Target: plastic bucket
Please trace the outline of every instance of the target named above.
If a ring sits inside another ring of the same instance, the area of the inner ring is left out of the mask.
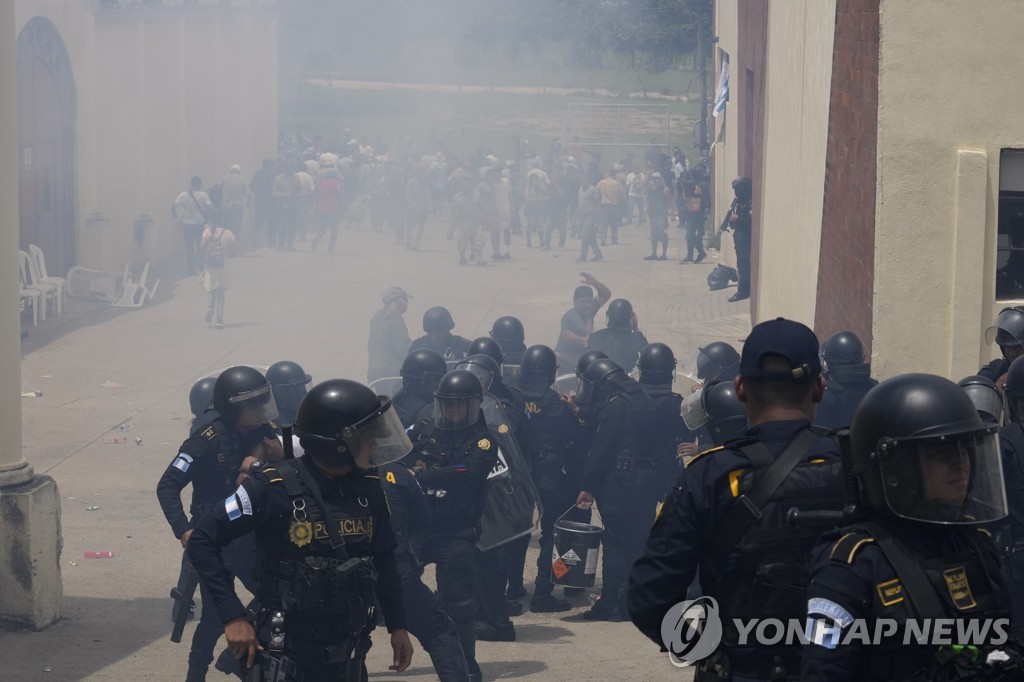
[[[592,587],[595,583],[598,560],[599,547],[603,529],[593,525],[559,519],[554,526],[554,541],[550,581],[554,584],[569,587],[585,588]]]

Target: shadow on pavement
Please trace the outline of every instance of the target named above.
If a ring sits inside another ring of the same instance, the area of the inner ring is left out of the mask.
[[[568,629],[563,627],[532,623],[534,624],[530,624],[516,623],[516,642],[527,642],[536,643],[553,641],[557,641],[564,637],[571,636],[573,633]]]

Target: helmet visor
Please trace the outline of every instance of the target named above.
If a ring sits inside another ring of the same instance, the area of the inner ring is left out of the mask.
[[[682,402],[681,409],[682,416],[686,425],[691,431],[695,431],[701,428],[709,421],[710,417],[704,406],[703,395],[703,391],[695,391],[684,398]]]
[[[466,370],[476,376],[480,383],[484,392],[487,393],[494,378],[491,372],[481,366],[474,363],[463,362],[457,365],[457,369]]]
[[[476,422],[481,408],[482,397],[452,397],[434,396],[434,423],[439,429],[448,430],[454,430],[468,426]]]
[[[885,500],[891,511],[902,518],[938,524],[981,524],[1006,517],[1007,507],[997,428],[992,428],[953,436],[895,441],[891,455],[881,458],[881,471]]]
[[[271,385],[267,383],[259,388],[229,397],[228,402],[237,408],[240,422],[244,425],[255,426],[267,421],[275,420],[278,416],[278,412]]]
[[[308,387],[312,379],[307,377],[306,381],[283,384],[279,384],[273,388],[274,399],[280,411],[294,413],[298,408],[299,403],[306,394]]]
[[[583,378],[579,376],[576,400],[578,404],[589,404],[595,399],[596,388],[594,383]]]
[[[1000,312],[994,325],[986,329],[985,336],[987,344],[995,342],[1002,346],[1013,345],[1024,345],[1024,313],[1014,308],[1007,308]]]
[[[1003,400],[998,391],[988,386],[980,384],[969,384],[962,387],[964,391],[971,400],[979,414],[986,415],[991,418],[997,423],[1002,422],[1003,408]]]
[[[342,440],[360,468],[368,468],[383,465],[400,459],[411,451],[412,445],[399,416],[388,398],[379,395],[380,408],[372,414],[355,424],[344,429],[342,435]]]

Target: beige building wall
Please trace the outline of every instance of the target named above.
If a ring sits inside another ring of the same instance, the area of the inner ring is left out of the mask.
[[[975,371],[994,354],[984,342],[983,332],[1005,302],[995,303],[994,273],[1000,149],[1024,146],[1024,91],[1006,77],[1020,71],[1024,61],[1019,49],[1021,20],[1020,3],[1010,0],[987,2],[982,12],[972,0],[949,0],[926,7],[908,0],[883,0],[881,4],[879,74],[878,162],[873,337],[873,370],[881,378],[908,371],[927,371],[958,379]]]
[[[16,32],[35,16],[50,18],[60,33],[69,56],[77,90],[77,262],[87,267],[120,269],[127,259],[141,257],[156,262],[181,252],[181,239],[168,209],[195,174],[211,186],[237,162],[249,179],[265,158],[277,157],[277,83],[276,12],[272,3],[233,1],[230,9],[209,1],[190,8],[170,1],[159,7],[136,6],[125,9],[100,9],[97,2],[54,0],[19,0],[16,5]],[[155,221],[140,253],[133,243],[133,222],[139,213],[149,213]],[[86,214],[100,210],[110,220],[105,235],[85,232]]]
[[[765,105],[765,140],[763,177],[753,179],[762,186],[761,229],[757,306],[753,319],[762,320],[782,316],[814,327],[823,200],[836,0],[788,0],[769,4]]]
[[[715,79],[713,87],[712,100],[716,96],[721,71],[723,54],[728,54],[732,58],[731,79],[732,95],[724,116],[725,131],[721,142],[716,142],[713,149],[714,199],[715,213],[709,218],[716,231],[732,201],[731,181],[739,175],[738,147],[739,133],[739,120],[736,95],[737,84],[739,0],[718,0],[715,4],[715,34],[718,38],[715,53]],[[736,260],[730,232],[721,234],[721,261],[735,268]],[[713,142],[722,134],[723,116],[711,118],[711,133]]]

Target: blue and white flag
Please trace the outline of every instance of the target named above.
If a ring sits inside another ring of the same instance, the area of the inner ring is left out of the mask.
[[[729,97],[729,59],[723,59],[720,77],[715,99],[713,111],[713,116],[717,118],[720,114],[724,113]]]

